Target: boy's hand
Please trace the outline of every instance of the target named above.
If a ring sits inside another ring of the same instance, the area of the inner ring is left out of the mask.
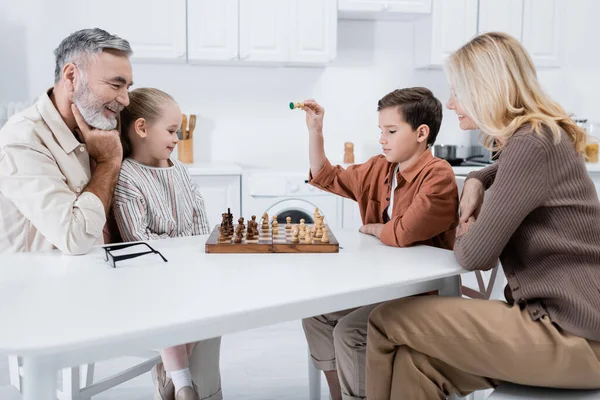
[[[376,223],[374,224],[370,224],[362,225],[359,230],[361,233],[371,235],[377,237],[379,240],[384,226],[385,225],[380,223]]]
[[[463,235],[469,231],[474,223],[476,221],[474,217],[470,217],[466,222],[460,222],[456,233],[456,237],[459,237]]]
[[[466,223],[472,218],[475,219],[478,217],[484,198],[484,190],[483,183],[477,179],[469,179],[465,182],[460,200],[459,211],[460,209],[460,216],[459,220],[461,224]]]
[[[311,134],[322,134],[324,116],[325,110],[317,102],[312,99],[304,100],[304,107],[302,108],[306,114],[306,122],[308,129]]]

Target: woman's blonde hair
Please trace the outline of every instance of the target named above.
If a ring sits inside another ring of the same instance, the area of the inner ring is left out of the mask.
[[[477,36],[448,57],[445,68],[453,94],[460,105],[481,129],[484,136],[484,144],[489,150],[501,151],[505,141],[513,135],[523,124],[530,124],[535,132],[540,134],[543,124],[552,131],[556,144],[560,141],[561,127],[573,141],[577,152],[585,153],[586,133],[579,128],[563,108],[546,94],[540,86],[532,60],[522,45],[510,35],[498,32],[489,32]]]
[[[129,136],[131,126],[140,118],[144,119],[150,124],[157,120],[162,114],[166,102],[175,102],[174,98],[168,94],[158,89],[152,88],[139,88],[129,92],[129,105],[122,110],[120,114],[121,138],[123,149],[123,157],[126,158],[131,154],[132,148],[131,140]]]

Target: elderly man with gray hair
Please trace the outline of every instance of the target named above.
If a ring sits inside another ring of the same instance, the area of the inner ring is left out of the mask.
[[[84,254],[103,240],[102,235],[118,178],[122,159],[122,149],[117,129],[117,114],[129,104],[128,89],[132,82],[132,68],[129,60],[132,50],[127,41],[100,29],[85,29],[72,34],[64,40],[55,51],[56,63],[54,86],[40,96],[36,103],[28,109],[11,117],[0,132],[0,240],[0,252],[23,252],[48,250],[56,248],[67,254]]]
[[[30,252],[57,249],[68,254],[86,254],[94,245],[103,243],[103,230],[106,224],[120,170],[123,153],[117,126],[117,117],[122,109],[129,104],[128,89],[132,85],[131,48],[127,41],[98,28],[77,31],[64,39],[55,51],[56,63],[54,86],[41,95],[34,105],[11,118],[0,131],[0,252]],[[213,400],[222,399],[219,365],[220,337],[198,342],[190,362],[195,384],[199,386],[192,399]],[[158,364],[153,371],[156,399],[171,400],[175,398],[173,383]]]

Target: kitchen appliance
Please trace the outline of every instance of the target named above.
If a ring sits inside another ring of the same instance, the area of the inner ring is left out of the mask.
[[[486,159],[485,153],[478,148],[479,146],[470,146],[470,154],[465,157],[459,155],[459,150],[464,150],[464,146],[440,144],[441,145],[434,145],[434,156],[445,160],[453,166],[460,166],[471,165],[475,166],[480,165],[486,165],[491,164],[491,160]]]
[[[260,216],[266,212],[270,216],[277,215],[280,221],[284,221],[289,216],[294,224],[300,223],[300,219],[304,219],[307,224],[314,223],[313,218],[315,208],[319,209],[321,214],[325,216],[325,223],[333,228],[342,227],[342,214],[341,197],[320,190],[307,183],[308,171],[304,170],[296,171],[258,170],[246,169],[243,174],[242,193],[242,202],[243,214],[248,218],[252,215]]]

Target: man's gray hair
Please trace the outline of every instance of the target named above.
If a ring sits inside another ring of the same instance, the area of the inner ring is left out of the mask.
[[[105,49],[121,51],[128,56],[132,56],[133,52],[128,41],[99,28],[79,30],[73,33],[63,40],[54,52],[56,61],[55,70],[55,83],[61,79],[62,71],[65,64],[70,63],[85,63],[88,57],[101,53]]]

